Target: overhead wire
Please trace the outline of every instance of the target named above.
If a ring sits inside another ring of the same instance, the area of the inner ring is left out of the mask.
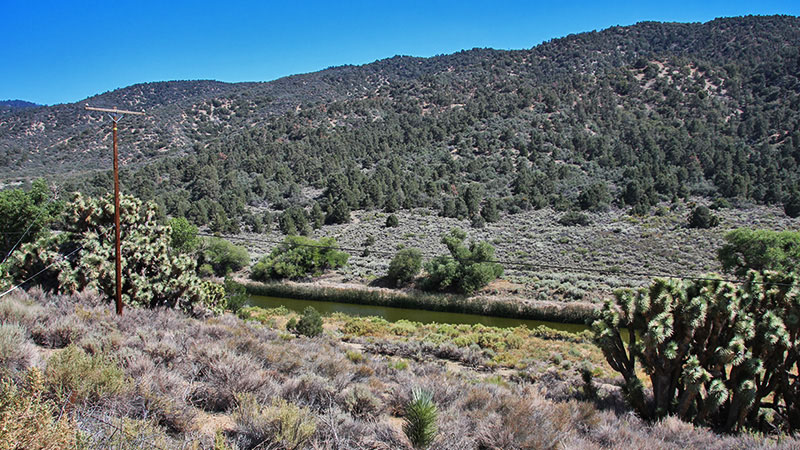
[[[14,245],[9,251],[0,264],[4,264],[8,259],[17,247],[24,239],[32,227],[47,210],[47,208],[52,202],[56,200],[58,196],[56,192],[41,209],[34,220],[29,223],[26,229]],[[13,234],[11,233],[3,233],[6,234]]]
[[[28,278],[0,294],[0,298],[18,289],[27,283],[31,281],[40,275],[45,272],[53,266],[67,259],[71,256],[84,248],[85,244],[83,244],[68,253],[63,255],[59,255],[58,258],[36,273]],[[114,229],[113,224],[112,226],[103,231],[103,236],[107,235],[109,229]]]

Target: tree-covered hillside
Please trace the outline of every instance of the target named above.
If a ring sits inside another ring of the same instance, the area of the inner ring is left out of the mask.
[[[703,24],[647,23],[564,37],[527,50],[507,51],[479,49],[430,58],[395,57],[359,67],[347,66],[260,84],[229,84],[210,82],[175,82],[138,85],[89,99],[89,103],[148,109],[149,118],[126,118],[121,143],[128,168],[123,174],[125,189],[145,199],[155,199],[170,213],[224,230],[237,230],[242,219],[252,227],[264,217],[254,217],[245,205],[281,210],[301,204],[310,210],[316,202],[329,213],[351,209],[431,207],[450,217],[472,217],[475,224],[494,220],[500,211],[514,212],[539,207],[598,209],[612,202],[643,214],[655,203],[695,195],[784,204],[788,214],[799,214],[800,106],[800,18],[775,16],[720,19]],[[5,178],[104,167],[110,133],[75,104],[24,111],[0,119],[0,172]],[[110,188],[110,174],[100,172],[72,179],[68,186],[94,192]],[[163,153],[181,156],[153,159]]]

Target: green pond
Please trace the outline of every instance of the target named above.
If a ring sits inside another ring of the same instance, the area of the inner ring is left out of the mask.
[[[334,302],[303,300],[252,295],[249,302],[250,305],[265,308],[273,308],[283,306],[292,311],[301,312],[306,306],[311,306],[324,315],[336,312],[357,316],[379,316],[391,322],[403,320],[425,323],[470,324],[482,324],[488,326],[505,328],[523,325],[532,328],[543,326],[558,330],[574,333],[578,333],[588,329],[587,325],[561,323],[546,321],[516,319],[460,313],[442,312],[391,307],[376,306]]]

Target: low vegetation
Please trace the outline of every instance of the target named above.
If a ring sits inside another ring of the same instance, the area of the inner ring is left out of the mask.
[[[195,319],[178,310],[132,308],[117,317],[102,297],[87,291],[77,296],[51,296],[37,289],[4,297],[0,307],[0,323],[15,323],[24,329],[22,344],[30,345],[28,361],[8,368],[0,395],[0,442],[35,442],[39,438],[63,447],[79,441],[79,448],[202,447],[253,449],[267,442],[275,448],[384,448],[411,449],[416,443],[402,430],[417,389],[429,392],[431,403],[420,404],[439,413],[420,423],[437,428],[427,449],[445,449],[606,448],[763,448],[776,444],[772,437],[757,435],[722,436],[673,418],[648,424],[627,412],[599,351],[589,342],[555,334],[538,341],[525,337],[518,343],[522,370],[484,372],[446,356],[456,354],[445,346],[436,353],[406,337],[420,335],[434,325],[376,323],[374,319],[339,316],[324,319],[326,332],[314,338],[288,336],[283,329],[293,313],[246,309],[251,314],[263,314],[265,324],[228,315]],[[373,324],[374,331],[343,342],[338,328],[347,322]],[[592,361],[597,400],[591,400],[582,385],[580,370]],[[81,393],[72,402],[62,403],[64,386]],[[480,359],[491,358],[488,347],[478,351]],[[789,447],[798,443],[787,436],[780,444]],[[517,328],[504,339],[508,341],[523,330]],[[451,340],[465,334],[454,327]],[[501,333],[500,329],[486,329],[480,333]]]

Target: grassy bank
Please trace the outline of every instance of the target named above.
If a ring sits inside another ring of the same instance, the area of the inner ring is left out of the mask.
[[[595,309],[591,306],[580,304],[558,306],[550,304],[526,304],[519,301],[495,300],[444,294],[409,293],[397,291],[332,287],[279,282],[267,283],[250,282],[245,285],[249,294],[274,297],[345,303],[447,312],[473,314],[517,319],[540,320],[566,323],[585,324],[590,320]]]

